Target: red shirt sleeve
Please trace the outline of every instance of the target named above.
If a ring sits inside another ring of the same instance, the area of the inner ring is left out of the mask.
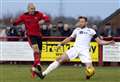
[[[50,20],[49,16],[46,15],[46,14],[39,12],[39,16],[41,16],[41,19],[45,20],[45,22],[48,22],[46,23],[50,22]]]
[[[17,18],[13,24],[15,26],[23,22],[23,15],[22,15],[18,18]]]

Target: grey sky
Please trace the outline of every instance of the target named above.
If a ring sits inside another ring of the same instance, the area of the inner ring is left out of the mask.
[[[117,9],[120,7],[120,0],[62,0],[62,5],[63,3],[62,9],[63,9],[62,11],[64,16],[69,16],[76,17],[81,15],[88,16],[99,16],[103,19],[111,14]],[[32,2],[36,4],[38,10],[43,11],[41,12],[46,12],[53,16],[59,16],[59,15],[61,11],[58,10],[60,10],[60,6],[59,4],[61,0],[1,0],[0,5],[1,11],[0,9],[1,14],[0,17],[1,17],[5,14],[10,13],[15,14],[20,11],[26,11],[27,5],[30,2]]]

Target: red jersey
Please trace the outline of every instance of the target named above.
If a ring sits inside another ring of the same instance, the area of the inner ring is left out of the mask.
[[[42,36],[41,30],[39,24],[40,19],[41,20],[45,20],[45,22],[49,22],[49,17],[42,13],[37,11],[34,11],[36,12],[32,15],[27,12],[22,15],[15,21],[13,25],[18,25],[20,23],[24,23],[25,24],[26,32],[28,36]]]

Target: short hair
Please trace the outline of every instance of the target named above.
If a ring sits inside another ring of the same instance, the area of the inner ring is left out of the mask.
[[[87,17],[83,16],[79,16],[78,19],[85,19],[86,23],[88,21]]]
[[[35,4],[33,3],[28,3],[28,9],[31,5],[35,7]]]

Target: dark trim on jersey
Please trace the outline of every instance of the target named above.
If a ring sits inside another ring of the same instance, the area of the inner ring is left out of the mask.
[[[92,37],[95,39],[99,36],[96,34]]]
[[[29,12],[25,12],[24,15],[30,15]],[[39,13],[38,11],[34,11],[36,12],[32,15],[35,15]]]
[[[91,41],[95,41],[95,40],[98,36],[96,33],[95,36],[94,34],[91,40]]]

